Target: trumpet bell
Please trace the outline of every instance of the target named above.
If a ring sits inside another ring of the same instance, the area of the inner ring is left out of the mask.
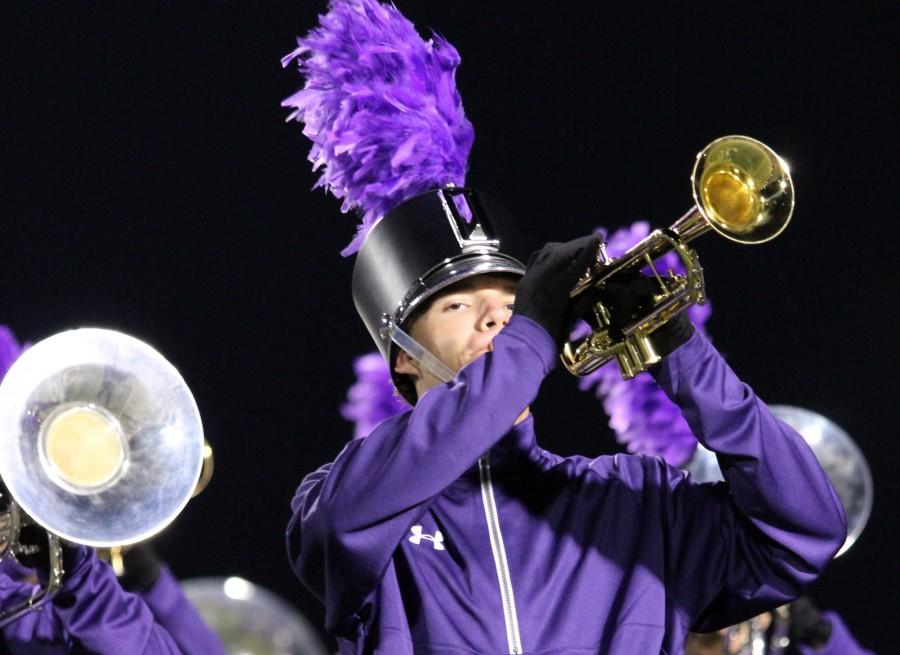
[[[36,523],[66,540],[97,547],[131,544],[148,538],[169,524],[184,507],[198,482],[204,445],[202,426],[194,398],[176,369],[150,346],[128,335],[104,329],[79,329],[56,334],[30,348],[12,365],[0,387],[0,475],[12,498]]]
[[[785,229],[792,214],[794,202],[794,192],[788,166],[774,151],[761,142],[746,136],[734,135],[718,138],[698,153],[692,175],[693,195],[697,208],[712,229],[730,240],[745,244],[757,244],[773,239]]]

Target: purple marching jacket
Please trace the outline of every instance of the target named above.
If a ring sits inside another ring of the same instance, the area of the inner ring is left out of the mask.
[[[494,350],[466,366],[453,381],[428,391],[413,410],[385,421],[367,437],[349,442],[337,459],[304,478],[292,503],[293,517],[287,529],[288,554],[296,574],[326,605],[326,628],[340,639],[341,653],[420,654],[523,653],[549,655],[680,653],[688,629],[711,630],[735,623],[793,599],[820,573],[841,545],[846,531],[842,508],[823,471],[801,437],[777,419],[735,375],[700,332],[664,360],[655,374],[658,382],[681,409],[700,442],[718,453],[727,483],[698,485],[659,458],[631,455],[562,458],[538,447],[531,417],[512,427],[559,358],[551,336],[527,318],[517,316],[494,338]],[[574,429],[560,422],[558,430]]]
[[[53,602],[27,614],[4,628],[3,637],[11,654],[38,655],[65,653],[94,653],[104,655],[136,654],[147,655],[182,655],[180,651],[165,630],[156,624],[150,610],[138,597],[123,590],[110,567],[98,560],[92,550],[80,546],[76,563],[66,575],[62,587]],[[9,572],[13,577],[3,576],[3,607],[9,607],[33,591],[33,587],[13,578],[23,569],[10,562],[17,570],[4,565],[4,572]]]
[[[188,600],[182,591],[178,581],[167,566],[162,566],[158,579],[150,589],[144,592],[137,592],[138,596],[146,603],[158,624],[167,631],[183,655],[224,655],[224,650],[220,640],[206,624],[196,609]]]
[[[0,642],[0,652],[15,655],[61,655],[65,653],[90,653],[102,655],[214,655],[222,652],[222,647],[186,600],[171,573],[164,567],[157,582],[142,598],[121,588],[111,568],[98,560],[92,550],[81,547],[78,562],[66,576],[62,588],[53,602],[25,615],[3,629],[2,635],[6,648]],[[34,587],[19,579],[31,571],[9,560],[0,563],[0,600],[3,608],[12,607],[34,592]]]

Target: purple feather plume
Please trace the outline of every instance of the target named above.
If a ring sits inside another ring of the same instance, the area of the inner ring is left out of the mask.
[[[697,441],[678,408],[665,394],[649,375],[640,375],[629,381],[623,380],[615,362],[611,361],[580,380],[579,387],[584,391],[593,391],[602,402],[609,419],[609,425],[616,434],[617,442],[625,444],[629,452],[662,457],[672,466],[681,466],[689,460],[697,446]],[[607,252],[612,257],[618,257],[650,232],[649,223],[637,222],[630,226],[616,231],[607,239]],[[686,311],[697,329],[705,332],[704,325],[712,312],[708,302],[704,305],[693,305]],[[663,271],[672,270],[683,275],[684,269],[675,253],[669,253],[657,262],[657,268]],[[573,338],[585,335],[588,326],[582,322],[573,333]],[[606,232],[602,227],[595,231],[605,237]]]
[[[388,366],[379,352],[375,351],[354,359],[353,367],[358,379],[348,390],[347,401],[341,408],[342,417],[355,423],[354,439],[365,437],[382,421],[396,414],[408,410],[410,406],[400,397],[395,392]]]
[[[27,349],[28,344],[24,344],[20,345],[10,328],[5,325],[0,324],[0,382],[4,378],[6,373],[19,356]]]
[[[471,124],[465,117],[454,74],[461,60],[453,45],[437,35],[425,42],[412,25],[392,4],[385,5],[373,0],[331,0],[328,13],[319,17],[320,25],[298,40],[298,47],[281,61],[285,67],[295,59],[305,80],[304,87],[281,104],[294,109],[287,119],[304,123],[303,133],[313,141],[309,157],[314,169],[322,172],[314,188],[324,187],[343,200],[342,211],[360,213],[363,220],[353,241],[341,252],[345,257],[357,251],[370,227],[389,210],[405,200],[430,189],[446,185],[464,186],[468,157],[475,135]]]

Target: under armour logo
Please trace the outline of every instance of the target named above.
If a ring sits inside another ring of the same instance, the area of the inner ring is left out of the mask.
[[[420,525],[416,525],[411,527],[412,536],[408,540],[416,545],[420,545],[423,540],[431,541],[435,550],[446,550],[443,544],[444,538],[440,530],[437,530],[433,536],[428,534],[423,534],[423,527]]]

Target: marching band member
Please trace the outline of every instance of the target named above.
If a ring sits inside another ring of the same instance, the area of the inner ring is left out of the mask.
[[[629,452],[662,458],[671,466],[690,469],[689,463],[697,448],[697,441],[678,409],[650,377],[624,380],[612,360],[580,380],[579,388],[595,393],[602,402],[617,440],[626,446]],[[759,640],[765,641],[765,654],[834,655],[873,655],[860,645],[835,611],[821,612],[807,595],[788,605],[745,622],[710,634],[689,633],[685,649],[686,655],[748,655],[752,649],[759,650]],[[384,420],[409,409],[409,404],[398,397],[391,381],[390,371],[380,353],[374,352],[357,358],[353,366],[358,379],[347,392],[347,402],[342,408],[343,417],[354,423],[354,439],[363,438]],[[647,222],[637,222],[609,234],[606,251],[610,257],[618,257],[650,233]],[[689,307],[687,314],[697,329],[703,331],[712,310],[708,303]],[[658,267],[684,274],[680,261],[670,253],[659,262]],[[838,473],[825,467],[826,471],[844,505],[849,524],[852,517],[841,493],[845,483],[832,477]],[[595,232],[606,237],[608,230],[596,227]],[[835,467],[848,477],[847,466]],[[581,331],[580,325],[572,334],[575,339]]]
[[[298,59],[306,87],[286,101],[314,143],[310,158],[324,171],[320,182],[364,216],[360,233],[344,254],[357,252],[352,290],[357,309],[390,367],[398,390],[414,407],[348,444],[335,460],[303,478],[292,503],[286,541],[291,563],[300,580],[326,604],[326,629],[338,638],[342,653],[681,653],[688,629],[713,630],[797,598],[840,548],[846,532],[842,508],[822,469],[801,437],[775,417],[682,314],[652,335],[663,361],[652,370],[653,377],[680,409],[699,441],[718,454],[726,482],[698,486],[659,459],[627,454],[593,459],[557,456],[538,447],[530,407],[570,328],[569,293],[597,254],[597,237],[544,245],[525,265],[508,218],[486,195],[462,188],[472,133],[452,81],[459,55],[439,36],[425,44],[395,8],[369,0],[332,0],[329,12],[286,60]],[[607,286],[604,299],[620,328],[646,300],[645,280],[628,277]]]
[[[101,655],[143,654],[218,655],[224,652],[219,641],[185,597],[170,570],[158,558],[147,543],[128,548],[124,555],[124,574],[120,582],[109,565],[98,560],[94,549],[79,545],[63,545],[63,585],[52,601],[8,624],[2,630],[3,652],[25,655],[38,655],[60,653],[93,653]],[[10,558],[0,559],[0,611],[12,609],[39,592],[38,584],[47,579],[48,561],[43,530],[28,525],[19,539],[33,546],[36,552],[19,558],[22,563]],[[0,381],[22,350],[12,331],[0,324]]]

